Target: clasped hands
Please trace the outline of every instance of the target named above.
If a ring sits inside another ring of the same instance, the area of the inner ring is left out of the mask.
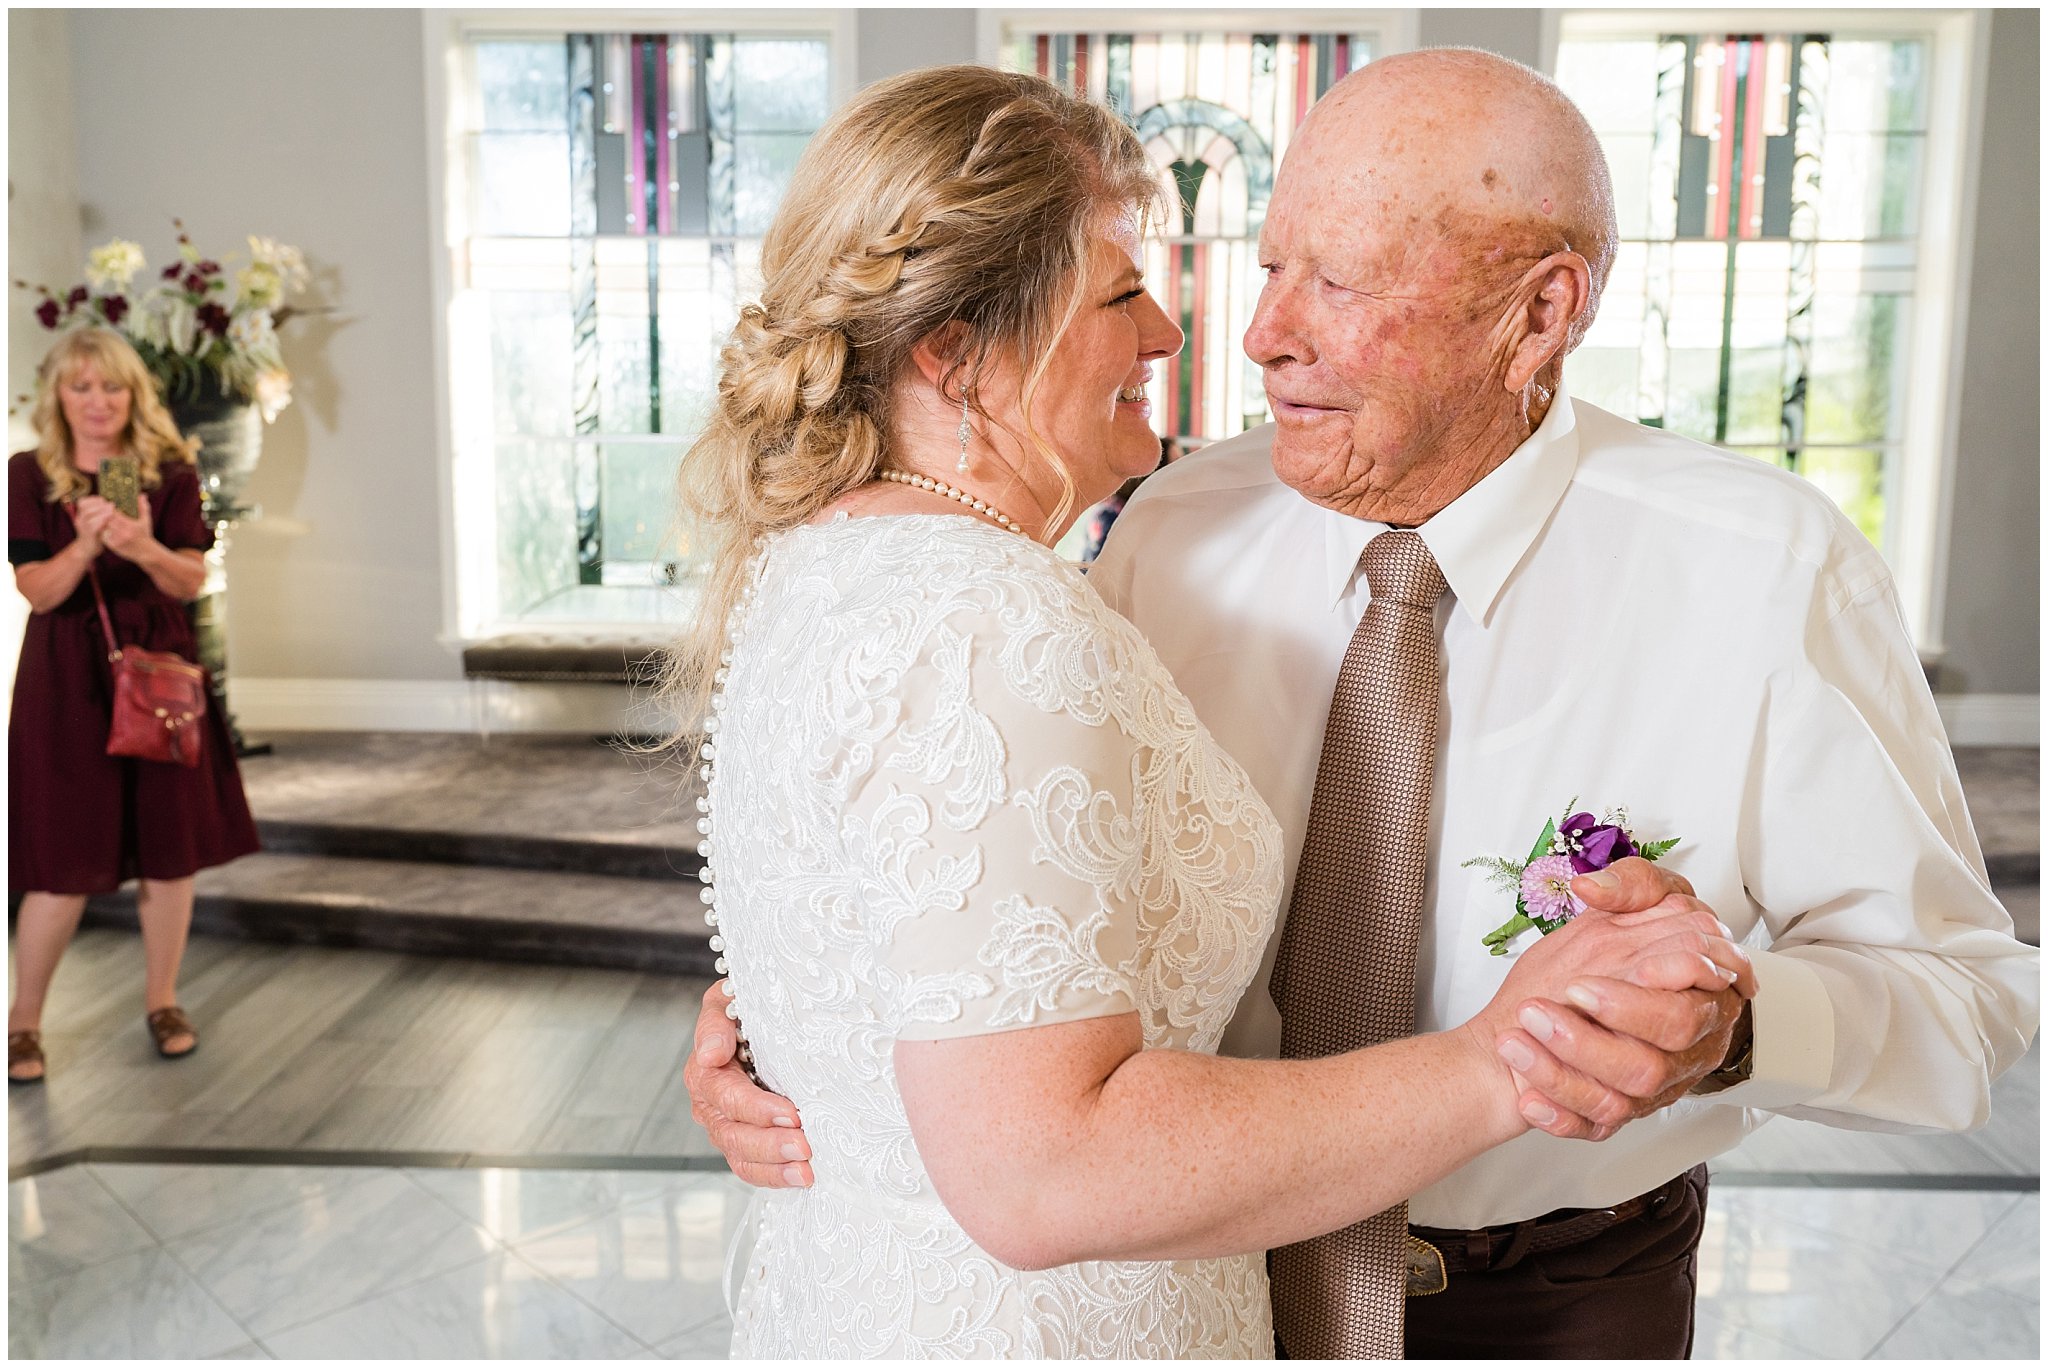
[[[86,552],[95,558],[103,547],[131,561],[140,559],[154,541],[152,513],[148,499],[138,500],[138,515],[134,518],[127,517],[110,501],[97,495],[86,495],[75,502],[72,513],[78,541],[83,544]]]
[[[1683,1096],[1723,1063],[1743,1006],[1757,989],[1749,958],[1682,876],[1632,857],[1572,885],[1590,911],[1523,950],[1494,999],[1459,1030],[1505,1074],[1517,1110],[1528,1125],[1557,1137],[1598,1140]],[[735,1059],[737,1039],[722,981],[706,993],[684,1079],[695,1118],[743,1181],[770,1189],[811,1185],[810,1151],[795,1105],[756,1086]]]
[[[1745,1003],[1756,994],[1756,981],[1750,958],[1682,876],[1633,857],[1574,881],[1573,889],[1591,910],[1523,950],[1494,999],[1461,1029],[1506,1066],[1518,1092],[1517,1109],[1530,1126],[1564,1138],[1604,1139],[1629,1121],[1653,1113],[1695,1088],[1725,1061]]]

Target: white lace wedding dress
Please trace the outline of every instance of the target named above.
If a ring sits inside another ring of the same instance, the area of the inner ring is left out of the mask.
[[[974,518],[937,515],[860,518],[798,528],[768,541],[737,613],[709,764],[711,866],[736,1007],[764,1084],[796,1101],[813,1149],[815,1187],[760,1195],[736,1307],[733,1357],[1271,1357],[1272,1339],[1263,1255],[1169,1262],[1087,1262],[1039,1272],[1014,1271],[976,1246],[941,1204],[917,1154],[892,1072],[895,1041],[971,1035],[1137,1010],[1147,1046],[1211,1052],[1255,969],[1275,916],[1281,870],[1280,835],[1268,808],[1199,722],[1147,643],[1050,550]]]

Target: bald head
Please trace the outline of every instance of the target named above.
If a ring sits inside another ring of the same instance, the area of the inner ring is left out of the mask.
[[[1290,149],[1283,175],[1319,184],[1347,207],[1388,216],[1388,227],[1405,223],[1426,236],[1476,228],[1517,257],[1569,250],[1585,258],[1592,278],[1593,298],[1573,333],[1574,343],[1589,323],[1614,257],[1617,237],[1611,184],[1603,150],[1582,113],[1552,81],[1520,63],[1476,49],[1440,47],[1380,59],[1344,78],[1314,107]]]

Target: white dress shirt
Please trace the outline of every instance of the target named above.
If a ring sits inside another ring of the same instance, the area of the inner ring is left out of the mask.
[[[1456,1026],[1491,999],[1513,960],[1489,955],[1480,938],[1513,914],[1513,898],[1462,862],[1491,854],[1522,860],[1549,818],[1625,805],[1641,839],[1683,838],[1667,860],[1753,951],[1758,977],[1753,1080],[1715,1095],[1691,1097],[1597,1145],[1530,1133],[1481,1157],[1411,1201],[1414,1224],[1464,1229],[1625,1200],[1732,1146],[1773,1111],[1854,1128],[1964,1130],[1986,1120],[1990,1080],[2024,1053],[2038,1020],[2038,953],[2013,939],[2011,921],[1992,894],[1949,748],[1881,556],[1814,486],[1760,462],[1626,421],[1561,394],[1540,428],[1506,462],[1419,529],[1451,586],[1439,610],[1446,678],[1418,977],[1418,1031]],[[1271,425],[1218,444],[1149,478],[1117,523],[1090,582],[1145,633],[1212,733],[1246,769],[1285,830],[1289,890],[1306,826],[1327,711],[1342,656],[1370,598],[1358,557],[1383,526],[1325,510],[1278,481],[1270,466]],[[1277,1055],[1280,1024],[1267,987],[1278,934],[1222,1045],[1225,1054]]]

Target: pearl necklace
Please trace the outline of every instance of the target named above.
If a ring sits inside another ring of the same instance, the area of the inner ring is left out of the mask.
[[[1018,523],[993,505],[941,481],[909,472],[894,470],[877,471],[877,478],[940,494],[985,515],[1007,530],[1026,536]]]

